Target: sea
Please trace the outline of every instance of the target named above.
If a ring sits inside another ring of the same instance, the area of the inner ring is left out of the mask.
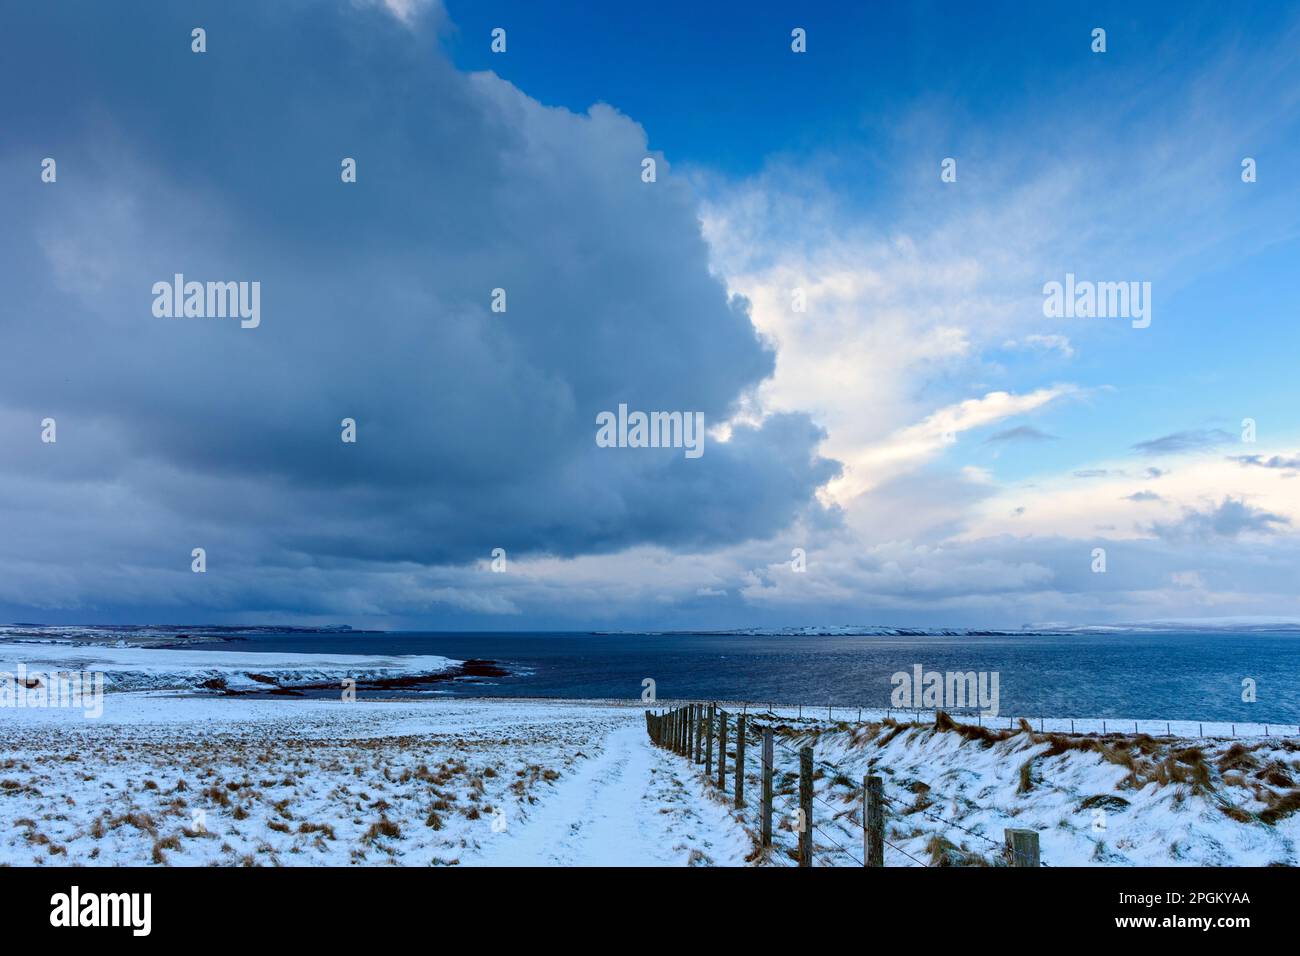
[[[924,633],[859,635],[527,632],[255,632],[228,642],[189,645],[190,650],[356,654],[435,654],[461,660],[484,659],[498,663],[508,676],[450,681],[410,693],[434,696],[641,699],[649,679],[658,699],[717,699],[765,704],[876,708],[889,708],[897,674],[915,671],[997,673],[1001,714],[1288,723],[1300,725],[1300,630],[1280,631],[1132,631],[1052,633]]]

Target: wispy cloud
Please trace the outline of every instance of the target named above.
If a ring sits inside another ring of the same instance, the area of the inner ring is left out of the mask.
[[[1156,535],[1167,540],[1225,538],[1234,538],[1243,534],[1273,534],[1282,526],[1290,525],[1290,518],[1250,506],[1243,500],[1225,497],[1220,504],[1201,510],[1187,510],[1180,521],[1168,524],[1154,523],[1152,528]]]
[[[991,444],[1011,442],[1038,442],[1058,440],[1057,436],[1048,434],[1032,426],[1025,426],[1024,425],[997,432],[986,439],[984,444]]]
[[[1300,456],[1293,456],[1287,457],[1276,455],[1266,457],[1259,455],[1243,455],[1241,456],[1229,456],[1229,460],[1234,461],[1244,466],[1252,466],[1270,469],[1291,470],[1300,470]]]
[[[1124,500],[1136,502],[1144,502],[1163,501],[1162,496],[1155,492],[1147,490],[1142,490],[1129,495],[1125,496]]]
[[[1200,429],[1175,432],[1153,439],[1137,443],[1132,446],[1133,450],[1152,455],[1162,455],[1179,454],[1191,451],[1211,448],[1235,440],[1233,435],[1221,429]]]

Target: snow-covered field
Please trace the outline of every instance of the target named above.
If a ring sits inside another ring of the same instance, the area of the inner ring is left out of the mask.
[[[1261,727],[1143,721],[1138,733],[1115,733],[1116,725],[1064,720],[953,723],[945,717],[891,714],[787,708],[748,714],[747,807],[733,808],[734,722],[726,794],[704,779],[703,767],[650,744],[639,702],[458,699],[382,700],[377,692],[348,699],[240,697],[141,688],[190,688],[215,675],[229,687],[332,683],[343,677],[437,674],[457,663],[436,657],[349,658],[20,643],[0,646],[0,670],[101,670],[109,687],[99,717],[74,707],[0,707],[0,864],[29,865],[793,865],[798,748],[808,743],[815,749],[814,858],[816,865],[861,865],[862,777],[880,774],[888,801],[886,865],[1001,865],[1005,827],[1039,830],[1043,860],[1050,865],[1255,865],[1300,863],[1300,737]],[[775,848],[758,851],[759,727],[772,726],[777,739]]]
[[[201,865],[418,865],[525,864],[740,865],[750,846],[745,834],[675,758],[647,744],[641,708],[619,704],[450,700],[397,702],[184,697],[159,693],[113,694],[101,719],[87,720],[76,710],[0,710],[0,862],[16,865],[136,864]]]

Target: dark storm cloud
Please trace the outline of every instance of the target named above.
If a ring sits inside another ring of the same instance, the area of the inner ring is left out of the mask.
[[[585,116],[542,106],[494,75],[462,75],[445,61],[428,31],[409,30],[379,8],[284,4],[206,10],[209,53],[190,53],[191,13],[158,7],[145,16],[96,3],[16,11],[6,32],[22,41],[0,64],[6,133],[0,148],[0,199],[6,218],[0,262],[7,307],[0,319],[0,436],[7,540],[0,561],[40,563],[14,601],[55,607],[72,592],[105,604],[279,606],[275,591],[245,579],[222,594],[148,572],[188,564],[189,547],[219,541],[231,561],[270,583],[282,572],[336,561],[404,568],[481,559],[494,547],[571,556],[641,544],[719,546],[775,532],[798,516],[826,521],[812,494],[838,467],[815,453],[823,434],[803,415],[776,416],[686,460],[681,450],[596,448],[596,414],[617,408],[701,412],[711,428],[774,368],[750,321],[747,307],[710,274],[693,198],[660,155],[658,183],[641,182],[646,133],[633,121],[599,104]],[[243,330],[235,320],[154,318],[151,287],[178,272],[189,280],[261,282],[261,327]],[[120,579],[104,594],[91,556],[141,570],[128,593]],[[59,421],[59,444],[40,446],[38,422],[48,414]],[[22,92],[37,75],[48,80],[39,108]],[[58,183],[39,183],[39,161],[57,158]],[[339,182],[342,157],[357,159],[358,183]],[[342,418],[357,419],[357,444],[339,441]],[[490,312],[491,291],[506,289],[507,312]]]

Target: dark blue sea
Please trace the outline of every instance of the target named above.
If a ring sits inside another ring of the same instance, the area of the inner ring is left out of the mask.
[[[643,678],[654,679],[658,698],[728,699],[765,703],[875,707],[890,706],[891,675],[920,663],[926,670],[999,672],[1002,714],[1300,723],[1300,631],[1227,633],[1221,631],[941,636],[770,636],[549,633],[260,633],[232,643],[196,644],[192,649],[309,653],[386,654],[434,654],[459,659],[490,659],[510,672],[506,677],[448,682],[427,693],[439,695],[640,699]],[[1242,702],[1244,678],[1255,681],[1257,702]]]

